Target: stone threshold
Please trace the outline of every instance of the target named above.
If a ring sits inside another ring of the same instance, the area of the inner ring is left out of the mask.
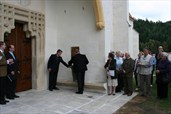
[[[104,85],[104,83],[85,83],[85,89],[90,89],[95,90],[104,91],[105,90]],[[57,82],[57,85],[62,86],[76,87],[77,87],[77,82],[71,81],[61,81]]]

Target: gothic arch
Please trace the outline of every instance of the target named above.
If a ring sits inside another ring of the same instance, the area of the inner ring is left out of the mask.
[[[44,64],[44,44],[45,38],[44,34],[45,28],[45,15],[38,12],[33,11],[18,7],[18,6],[11,5],[6,3],[0,2],[0,40],[3,41],[4,39],[4,33],[6,32],[10,33],[12,28],[13,30],[15,27],[15,21],[21,21],[25,23],[24,28],[25,33],[26,31],[26,37],[31,38],[29,37],[33,38],[32,43],[32,66],[33,64],[32,69],[33,72],[32,77],[32,88],[36,89],[41,90],[45,88],[45,83],[44,70],[45,65]]]

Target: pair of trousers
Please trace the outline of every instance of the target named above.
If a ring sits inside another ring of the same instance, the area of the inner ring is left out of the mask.
[[[127,93],[132,93],[133,91],[133,76],[130,76],[124,75],[123,79],[124,85],[124,92]]]
[[[6,77],[0,77],[0,101],[4,101],[5,100],[5,96],[6,84]]]
[[[151,74],[147,75],[140,74],[140,90],[141,94],[147,96],[151,96],[151,88],[150,86],[151,82],[150,84],[151,80]]]
[[[12,75],[8,77],[7,75],[6,84],[6,96],[11,97],[13,97],[15,94],[16,90],[16,86],[17,76],[16,75]],[[12,77],[14,78],[9,78]]]
[[[49,74],[49,89],[54,89],[52,88],[56,87],[57,77],[58,71],[50,71]]]
[[[116,74],[118,81],[118,86],[116,88],[116,92],[121,92],[122,89],[123,91],[123,73],[119,71],[116,70]]]
[[[157,83],[157,97],[162,98],[167,98],[168,96],[168,83],[164,84],[165,83]]]
[[[84,85],[85,75],[85,71],[81,71],[79,72],[75,72],[77,79],[78,88],[78,92],[79,92],[83,93],[84,89]]]

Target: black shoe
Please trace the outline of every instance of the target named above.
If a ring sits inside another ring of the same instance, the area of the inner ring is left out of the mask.
[[[129,93],[124,93],[121,95],[127,95]]]
[[[146,95],[142,94],[139,96],[146,97],[144,96]]]
[[[7,103],[4,101],[0,101],[1,106],[2,105],[5,105]]]
[[[83,94],[83,92],[74,92],[77,94]]]
[[[133,93],[128,93],[127,96],[131,96],[132,94]]]
[[[19,96],[17,95],[12,96],[15,98],[19,98]]]
[[[13,97],[9,96],[5,98],[12,100],[15,99],[13,98],[15,97]]]
[[[7,100],[3,100],[7,103],[10,101]]]
[[[49,91],[53,91],[53,89],[49,89]]]
[[[59,90],[59,88],[55,87],[52,89]]]

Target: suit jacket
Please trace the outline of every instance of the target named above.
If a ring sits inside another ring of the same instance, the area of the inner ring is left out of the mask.
[[[74,72],[77,72],[89,70],[87,69],[87,65],[89,62],[86,56],[81,54],[76,54],[76,55],[72,57],[70,61],[68,63],[70,67],[73,63],[73,68]]]
[[[7,62],[6,58],[4,54],[2,54],[1,50],[0,53],[0,77],[5,77],[7,74]]]
[[[50,67],[52,71],[58,71],[59,69],[60,62],[67,67],[68,67],[68,64],[65,62],[63,60],[61,56],[57,57],[56,54],[52,54],[49,59],[48,62],[48,70]]]
[[[13,59],[14,64],[13,62],[13,64],[8,64],[7,67],[7,73],[10,74],[11,74],[12,70],[13,71],[16,73],[18,70],[19,72],[19,66],[18,61],[15,55],[14,54],[15,58],[12,57],[14,56],[10,55],[12,54],[8,52],[4,55],[6,55],[6,59]]]
[[[124,71],[125,69],[125,75],[128,76],[133,76],[134,66],[134,60],[131,58],[127,59],[125,59],[122,65],[123,69]]]

